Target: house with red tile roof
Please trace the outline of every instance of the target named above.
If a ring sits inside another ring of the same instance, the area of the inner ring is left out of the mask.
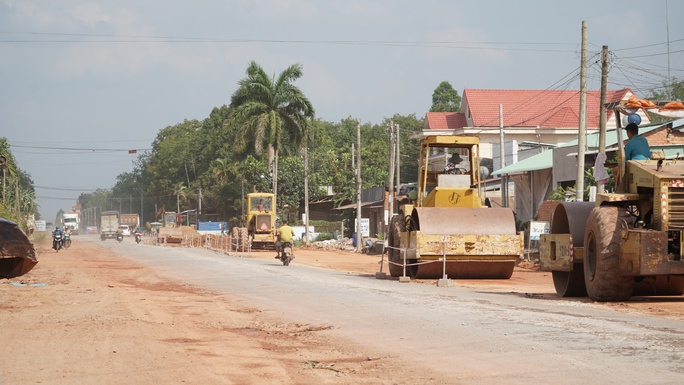
[[[480,151],[481,158],[496,158],[493,147],[500,143],[500,104],[503,111],[503,124],[505,141],[540,143],[551,145],[559,145],[577,139],[579,123],[579,112],[580,90],[498,90],[466,89],[463,93],[459,112],[427,112],[424,129],[454,130],[461,134],[478,136],[481,142]],[[586,126],[588,134],[598,131],[600,114],[600,91],[587,91],[586,100]],[[629,88],[607,92],[607,102],[627,101],[633,94]],[[607,113],[607,128],[615,128],[616,124],[614,112],[610,109]],[[640,111],[642,125],[650,122],[645,111]]]

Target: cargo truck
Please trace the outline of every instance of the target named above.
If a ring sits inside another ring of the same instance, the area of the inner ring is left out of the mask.
[[[80,214],[73,212],[63,214],[62,223],[64,231],[68,228],[71,229],[71,234],[77,235],[79,231]]]
[[[120,216],[118,211],[105,211],[101,213],[100,222],[100,237],[102,241],[108,238],[115,239],[120,222]]]
[[[131,213],[129,214],[120,214],[120,225],[128,225],[131,230],[132,231],[136,231],[135,230],[140,224],[139,214],[135,213]]]

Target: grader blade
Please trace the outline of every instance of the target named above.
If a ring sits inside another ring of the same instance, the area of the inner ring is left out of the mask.
[[[18,224],[0,217],[0,278],[11,278],[23,275],[32,269],[38,261],[37,260],[34,246],[23,231]]]

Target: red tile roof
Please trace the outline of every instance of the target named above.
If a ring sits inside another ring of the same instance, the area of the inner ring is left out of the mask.
[[[580,92],[573,90],[558,91],[554,90],[495,90],[465,89],[463,95],[460,113],[456,116],[448,115],[456,113],[426,113],[426,124],[430,129],[460,128],[469,126],[465,118],[468,111],[472,117],[473,127],[497,127],[499,123],[499,104],[503,105],[504,126],[509,127],[572,128],[577,128],[579,120],[579,102]],[[587,91],[587,128],[597,129],[599,125],[600,101],[600,91]],[[631,92],[630,88],[607,92],[607,102],[619,101],[625,99]],[[608,111],[608,118],[612,116],[612,111]]]
[[[456,112],[431,112],[426,115],[425,126],[426,129],[436,129],[440,130],[458,128],[467,126],[467,122],[464,114]]]

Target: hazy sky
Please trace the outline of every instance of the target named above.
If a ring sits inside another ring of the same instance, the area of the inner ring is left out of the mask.
[[[666,79],[669,65],[671,76],[684,78],[684,1],[539,1],[371,0],[359,1],[281,0],[114,0],[0,0],[0,135],[7,138],[21,168],[29,173],[35,182],[41,215],[51,222],[60,208],[68,211],[80,193],[113,186],[117,175],[133,169],[128,149],[148,149],[159,130],[187,119],[206,119],[213,108],[227,104],[251,59],[275,75],[293,63],[303,64],[304,75],[296,84],[311,100],[320,119],[336,122],[348,116],[375,124],[395,114],[423,116],[430,106],[432,94],[441,81],[448,81],[462,96],[464,88],[497,89],[578,89],[582,19],[587,21],[590,56],[589,89],[600,87],[595,54],[606,44],[613,53],[609,89],[630,87],[641,97]]]

